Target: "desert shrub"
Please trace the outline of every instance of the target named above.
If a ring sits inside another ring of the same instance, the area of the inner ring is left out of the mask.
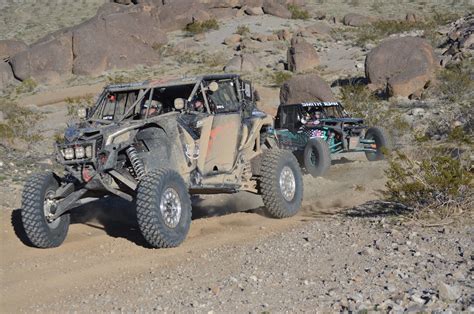
[[[236,34],[238,34],[242,36],[250,33],[250,30],[248,26],[244,25],[239,25],[236,30],[235,33]]]
[[[277,86],[281,86],[284,82],[288,80],[292,77],[292,73],[287,71],[276,71],[273,75],[272,80],[273,84]]]
[[[16,88],[16,93],[19,94],[25,93],[29,93],[35,90],[35,89],[38,85],[36,81],[34,79],[30,78],[28,78],[21,82]]]
[[[11,144],[17,140],[22,140],[28,142],[33,142],[41,139],[41,136],[35,132],[34,128],[43,117],[43,114],[35,112],[28,108],[22,107],[11,101],[6,99],[0,99],[0,112],[2,112],[3,120],[0,120],[0,141],[5,145]]]
[[[129,82],[130,80],[128,77],[122,74],[118,73],[113,73],[107,76],[107,82],[110,84],[120,84]]]
[[[214,68],[223,66],[227,60],[227,58],[225,54],[221,52],[206,52],[184,51],[177,51],[174,57],[178,63],[183,64],[183,63],[201,66],[204,66],[208,68],[208,70],[213,70]]]
[[[468,211],[471,215],[474,204],[473,181],[473,175],[469,170],[470,165],[458,156],[453,158],[449,151],[437,149],[430,149],[422,154],[418,152],[416,158],[401,152],[397,152],[392,155],[389,162],[389,167],[386,171],[387,179],[385,196],[388,200],[400,203],[412,209],[415,217],[420,218],[430,218],[442,219]]]
[[[310,18],[310,15],[308,11],[303,9],[297,5],[289,4],[288,7],[288,9],[291,13],[291,18],[294,19],[299,19],[306,20]]]
[[[76,117],[79,108],[91,108],[94,104],[93,94],[88,94],[87,95],[78,97],[66,97],[65,101],[67,105],[67,116],[71,117]]]
[[[447,12],[442,13],[434,11],[431,16],[422,21],[413,22],[409,22],[402,20],[380,20],[364,26],[352,30],[355,35],[356,44],[362,46],[370,42],[377,42],[390,36],[390,35],[417,30],[421,30],[424,32],[424,36],[436,47],[439,43],[440,38],[434,30],[440,25],[445,25],[455,20],[460,17],[458,14]]]
[[[469,67],[465,66],[462,64],[458,64],[453,66],[445,68],[440,71],[437,76],[439,83],[439,87],[437,90],[441,97],[442,98],[452,102],[457,102],[465,98],[469,99],[472,95],[474,88],[474,84],[470,76]]]
[[[200,21],[202,22],[197,21],[189,24],[185,27],[185,31],[186,31],[192,35],[206,32],[210,30],[215,30],[219,29],[219,25],[217,20],[215,19],[208,19],[210,20]]]
[[[392,137],[397,137],[409,130],[410,126],[403,118],[401,112],[395,108],[391,108],[387,102],[382,102],[373,92],[368,89],[366,85],[354,83],[342,86],[341,91],[341,100],[346,110],[354,116],[363,118],[366,124],[370,126],[383,126],[388,129]]]

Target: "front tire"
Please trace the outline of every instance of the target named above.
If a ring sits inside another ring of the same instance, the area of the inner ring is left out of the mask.
[[[371,152],[365,151],[366,158],[370,161],[374,161],[383,160],[385,157],[385,153],[392,148],[389,138],[384,128],[378,127],[372,127],[367,130],[365,135],[365,139],[374,140],[375,142],[374,147],[377,152]]]
[[[263,152],[261,167],[260,189],[266,213],[273,218],[284,218],[293,216],[298,212],[301,206],[303,197],[303,183],[301,170],[295,157],[290,151],[274,149]]]
[[[39,173],[30,177],[26,183],[22,195],[22,199],[21,218],[24,229],[28,238],[33,245],[39,248],[51,248],[60,246],[66,238],[70,222],[70,216],[67,212],[53,221],[48,221],[46,217],[51,211],[52,207],[56,204],[54,197],[59,185],[52,173]]]
[[[161,170],[151,172],[142,177],[137,189],[136,205],[137,219],[140,230],[146,241],[152,246],[156,248],[167,248],[179,246],[187,236],[191,222],[192,210],[191,201],[187,186],[181,176],[175,171],[168,169],[159,169]]]
[[[303,155],[304,164],[306,171],[314,177],[323,176],[329,170],[331,163],[331,159],[329,147],[327,143],[321,138],[313,138],[308,141],[304,151],[304,157]]]

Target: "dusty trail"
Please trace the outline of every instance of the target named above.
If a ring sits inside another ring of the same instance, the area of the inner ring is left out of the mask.
[[[13,312],[26,309],[35,304],[47,304],[65,296],[76,295],[88,295],[100,289],[101,285],[113,282],[117,290],[126,286],[127,282],[152,268],[167,268],[171,270],[181,264],[197,259],[211,249],[225,245],[237,246],[254,241],[259,237],[282,232],[308,220],[321,219],[321,216],[334,213],[340,208],[352,206],[377,198],[376,190],[382,188],[384,181],[383,172],[384,162],[368,163],[363,155],[349,156],[352,161],[345,159],[335,161],[326,178],[313,178],[305,176],[305,198],[303,208],[299,215],[290,219],[278,220],[264,217],[259,209],[262,204],[259,197],[247,194],[242,194],[231,196],[210,196],[197,201],[194,207],[193,222],[187,240],[179,248],[156,250],[147,248],[136,226],[132,207],[127,203],[112,199],[78,210],[73,216],[73,221],[66,242],[59,248],[44,250],[29,247],[17,237],[24,238],[19,227],[19,210],[1,212],[1,248],[0,271],[1,276],[0,305],[1,312]]]

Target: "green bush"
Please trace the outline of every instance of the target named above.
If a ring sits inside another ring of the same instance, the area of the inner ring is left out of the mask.
[[[283,71],[278,71],[274,73],[272,79],[273,84],[277,86],[281,86],[284,82],[292,78],[292,74],[291,72]]]
[[[390,201],[400,203],[414,210],[415,217],[422,218],[431,217],[441,219],[467,211],[471,212],[474,205],[473,181],[473,174],[469,172],[469,165],[458,158],[452,158],[450,152],[432,149],[424,152],[423,158],[418,153],[415,159],[401,152],[397,152],[390,157],[389,167],[386,171],[387,179],[385,197]]]
[[[192,35],[206,32],[210,30],[215,30],[219,29],[219,25],[217,20],[215,19],[211,19],[200,22],[194,22],[189,24],[185,27],[185,31],[186,31]]]
[[[292,16],[290,17],[293,19],[299,19],[306,20],[310,18],[309,12],[308,11],[303,9],[296,5],[290,4],[288,6],[288,10],[290,11]]]

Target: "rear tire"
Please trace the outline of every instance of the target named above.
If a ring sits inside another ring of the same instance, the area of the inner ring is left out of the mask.
[[[167,248],[179,246],[185,239],[188,233],[191,222],[192,210],[191,201],[187,186],[181,176],[175,171],[168,169],[161,169],[159,170],[150,172],[142,177],[137,189],[136,205],[137,219],[140,230],[146,241],[152,246],[156,248]]]
[[[385,153],[392,148],[388,135],[384,128],[378,127],[372,127],[367,130],[365,135],[365,139],[375,140],[375,146],[376,152],[365,152],[366,158],[370,161],[374,161],[383,160],[385,157]]]
[[[303,183],[301,170],[295,157],[290,151],[274,149],[263,152],[261,167],[260,189],[266,213],[273,218],[285,218],[295,215],[301,207],[303,195]]]
[[[55,203],[53,198],[59,185],[52,173],[39,173],[30,177],[25,184],[22,195],[22,199],[21,218],[24,229],[28,238],[33,245],[39,248],[51,248],[60,246],[66,238],[70,222],[70,217],[69,213],[65,213],[55,220],[50,223],[46,218],[46,214],[51,212],[50,210]]]
[[[323,139],[319,138],[313,138],[308,141],[304,151],[304,155],[303,157],[305,169],[309,173],[314,177],[322,176],[326,174],[331,164],[331,159],[329,147],[327,143]]]

